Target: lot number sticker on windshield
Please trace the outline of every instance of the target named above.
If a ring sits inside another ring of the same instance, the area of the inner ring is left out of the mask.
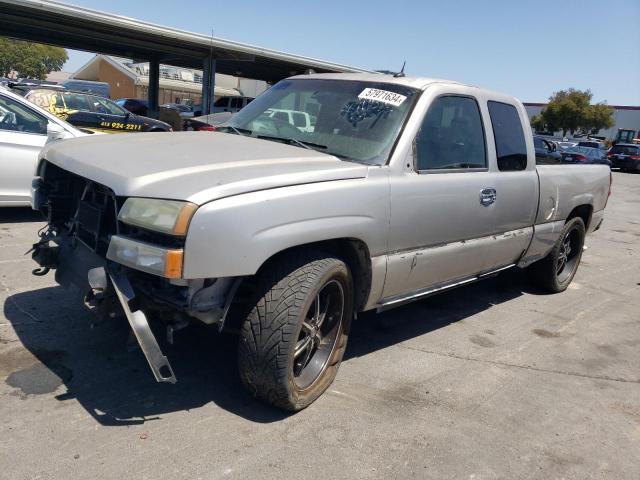
[[[399,106],[405,101],[407,97],[403,95],[394,92],[372,88],[365,88],[358,96],[359,99],[376,101],[387,104],[395,106]]]

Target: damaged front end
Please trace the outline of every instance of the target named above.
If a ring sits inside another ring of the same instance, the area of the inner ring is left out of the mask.
[[[175,332],[195,322],[223,327],[241,278],[182,279],[181,275],[184,237],[151,230],[142,226],[123,222],[120,214],[127,199],[117,196],[109,189],[44,161],[40,168],[40,178],[34,182],[33,207],[46,215],[48,226],[40,234],[40,239],[32,248],[32,257],[40,267],[32,272],[36,275],[44,275],[54,269],[56,282],[66,288],[75,288],[84,294],[84,304],[101,321],[122,317],[126,317],[157,381],[175,383],[176,377],[151,328],[150,322],[162,324],[166,330],[166,341],[172,345]]]

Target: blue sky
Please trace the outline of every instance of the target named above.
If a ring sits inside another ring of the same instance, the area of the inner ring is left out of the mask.
[[[296,2],[215,0],[75,0],[70,3],[173,27],[214,36],[345,64],[374,69],[399,69],[405,59],[408,74],[452,79],[512,94],[524,101],[545,102],[552,92],[569,87],[592,90],[595,101],[606,101],[610,104],[640,105],[640,0],[527,1],[523,0],[377,1],[300,0]],[[74,71],[92,56],[86,53],[70,51],[70,58],[64,70]]]

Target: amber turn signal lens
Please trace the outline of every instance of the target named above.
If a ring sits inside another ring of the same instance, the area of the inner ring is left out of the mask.
[[[167,250],[165,260],[164,277],[167,278],[174,279],[181,278],[182,274],[183,258],[183,250]]]
[[[190,220],[197,209],[197,205],[190,203],[185,203],[185,204],[180,211],[176,220],[173,233],[175,235],[182,236],[186,235]]]

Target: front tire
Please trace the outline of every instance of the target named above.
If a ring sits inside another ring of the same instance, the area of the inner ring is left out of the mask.
[[[280,258],[264,271],[260,276],[251,309],[242,327],[239,348],[239,370],[243,385],[253,396],[285,410],[298,411],[308,406],[320,396],[334,380],[345,351],[353,308],[353,281],[347,265],[341,260],[319,252],[302,253],[298,252]]]
[[[558,240],[547,256],[541,260],[531,265],[528,269],[530,278],[535,285],[553,293],[558,293],[566,290],[576,273],[582,256],[585,236],[585,226],[583,220],[579,217],[575,217],[567,221]]]

